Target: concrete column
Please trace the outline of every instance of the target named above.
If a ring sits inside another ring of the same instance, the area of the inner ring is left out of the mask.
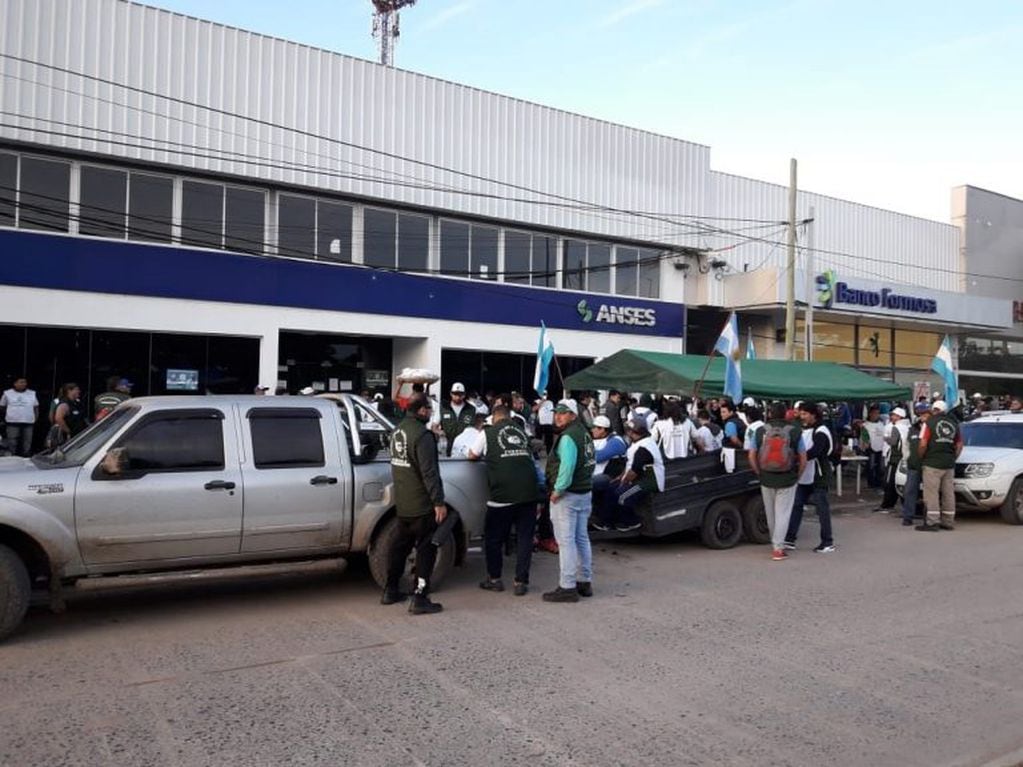
[[[279,377],[278,369],[279,359],[279,329],[275,326],[265,329],[260,339],[259,362],[259,385],[269,387],[271,394],[276,388]]]

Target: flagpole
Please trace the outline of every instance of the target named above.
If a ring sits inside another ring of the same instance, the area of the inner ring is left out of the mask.
[[[693,391],[693,395],[694,403],[698,398],[699,394],[707,374],[715,352],[716,350],[712,344],[711,350],[707,356],[707,360],[700,378],[699,378]],[[718,335],[719,338],[722,333],[728,325],[731,319],[731,313],[727,319]]]
[[[556,352],[552,357],[552,361],[557,372],[562,385],[563,391],[563,397],[565,394],[565,380],[559,365],[558,360]]]

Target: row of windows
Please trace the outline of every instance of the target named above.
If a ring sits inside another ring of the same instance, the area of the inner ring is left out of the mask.
[[[267,190],[0,152],[0,226],[78,233],[93,236],[180,244],[249,253],[263,253],[274,248],[279,255],[415,271],[429,270],[432,228],[436,235],[441,274],[558,288],[558,262],[562,261],[560,288],[655,298],[659,296],[660,253],[655,250],[616,246],[444,219],[433,221],[430,216],[349,204],[338,201],[282,192],[268,198]],[[77,203],[78,216],[72,217],[72,202]]]

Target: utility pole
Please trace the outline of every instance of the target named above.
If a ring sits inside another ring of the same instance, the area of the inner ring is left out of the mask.
[[[375,9],[373,20],[372,34],[378,41],[380,64],[389,67],[393,66],[394,47],[399,36],[399,22],[398,13],[401,8],[414,5],[417,0],[371,0]]]
[[[797,182],[797,160],[793,157],[790,161],[790,176],[788,230],[787,281],[785,352],[785,359],[790,360],[795,359],[795,329],[796,325],[795,308],[795,276],[796,254],[796,220]]]
[[[813,361],[813,307],[815,296],[815,275],[813,246],[814,248],[815,210],[814,206],[810,206],[808,211],[806,244],[805,281],[806,310],[805,314],[806,350],[805,357],[807,361]]]

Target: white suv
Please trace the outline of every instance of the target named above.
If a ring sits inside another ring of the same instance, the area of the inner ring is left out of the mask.
[[[1010,524],[1023,524],[1023,414],[1013,414],[1006,411],[986,414],[974,420],[965,422],[961,426],[964,448],[956,461],[954,482],[957,509],[976,510],[999,510],[1003,519]],[[903,492],[905,481],[905,461],[899,467],[896,481],[899,492]]]

